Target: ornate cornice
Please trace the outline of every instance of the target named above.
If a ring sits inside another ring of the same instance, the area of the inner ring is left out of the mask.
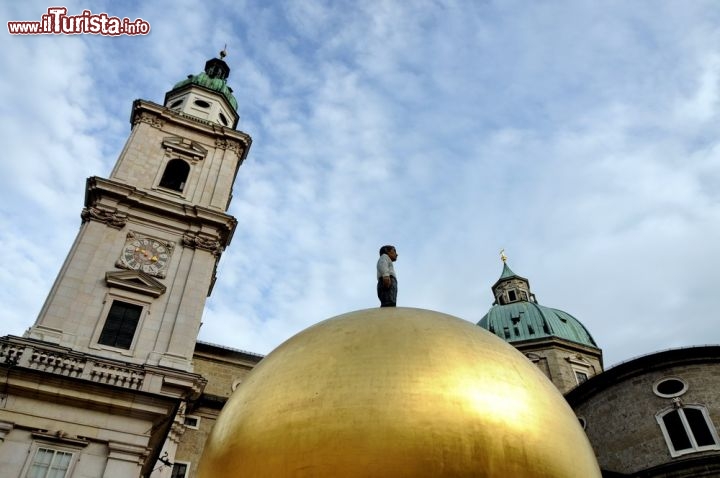
[[[149,112],[141,112],[141,113],[133,117],[132,125],[135,126],[138,122],[146,123],[155,128],[159,129],[164,126],[165,122],[158,114],[154,114]]]
[[[211,122],[177,112],[158,104],[149,101],[138,99],[133,104],[131,116],[131,124],[134,125],[140,122],[145,122],[154,126],[159,127],[157,121],[170,122],[192,129],[198,130],[216,137],[234,141],[241,145],[241,150],[243,154],[243,160],[249,149],[253,139],[246,133],[233,129],[221,126]]]
[[[109,210],[96,207],[85,207],[81,213],[81,218],[83,223],[91,220],[103,223],[110,227],[117,229],[122,229],[125,225],[127,221],[127,214],[117,212],[117,210]]]
[[[189,130],[214,139],[218,149],[230,150],[238,155],[238,160],[234,175],[237,175],[239,168],[247,157],[253,139],[247,133],[219,125],[212,122],[181,113],[155,103],[139,99],[133,103],[130,121],[133,127],[140,123],[147,123],[153,127],[167,129],[166,126],[169,124]]]
[[[195,229],[207,228],[217,231],[217,235],[214,239],[219,243],[220,249],[224,250],[230,242],[238,221],[232,216],[220,211],[200,206],[181,203],[137,188],[117,181],[96,177],[90,177],[87,181],[85,201],[86,209],[95,209],[103,211],[113,210],[102,203],[108,203],[118,206],[122,205],[129,210],[145,211],[151,214],[178,221],[186,229],[189,225]],[[215,245],[208,243],[205,236],[200,242],[199,247],[207,249],[216,249]],[[125,221],[129,216],[117,213],[118,217],[124,217]],[[112,226],[119,228],[123,226]]]
[[[222,253],[223,247],[219,240],[215,238],[189,232],[188,232],[183,235],[182,242],[183,246],[198,249],[202,249],[213,253],[213,255],[218,256]]]
[[[215,144],[216,148],[224,150],[229,150],[234,152],[239,155],[242,151],[242,145],[237,141],[232,140],[225,138],[217,138]]]

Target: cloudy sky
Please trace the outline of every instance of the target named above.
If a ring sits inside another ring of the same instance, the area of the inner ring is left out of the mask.
[[[398,247],[399,305],[439,310],[477,323],[494,301],[490,289],[502,270],[499,251],[504,248],[513,271],[528,278],[540,304],[565,310],[585,324],[604,351],[606,366],[661,349],[720,342],[718,303],[720,224],[720,7],[716,1],[512,1],[449,0],[381,1],[241,1],[65,2],[71,15],[86,10],[150,22],[150,35],[131,37],[84,35],[13,36],[6,32],[7,20],[38,20],[54,2],[0,2],[0,147],[0,298],[3,308],[1,334],[21,335],[34,321],[79,227],[86,177],[108,175],[128,135],[131,102],[138,97],[160,103],[174,83],[200,70],[227,43],[231,85],[239,101],[240,129],[253,136],[253,147],[237,178],[230,213],[239,219],[238,229],[220,264],[218,282],[206,308],[199,339],[263,354],[307,326],[343,312],[377,306],[374,269],[379,245],[391,243]]]

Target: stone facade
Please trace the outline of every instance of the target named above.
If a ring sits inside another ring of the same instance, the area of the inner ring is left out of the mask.
[[[582,345],[555,337],[551,337],[542,339],[511,343],[514,347],[525,354],[528,359],[535,363],[563,394],[577,386],[585,380],[602,372],[603,368],[601,351],[595,348]]]
[[[498,281],[493,288],[493,292],[495,296],[495,303],[500,304],[505,304],[520,300],[536,302],[535,297],[530,291],[527,279],[519,277],[515,277],[507,280]]]
[[[720,346],[706,346],[665,351],[642,357],[620,364],[589,380],[567,394],[566,398],[583,423],[605,476],[632,476],[653,478],[676,477],[720,476],[720,441],[717,436],[720,418]],[[662,412],[697,407],[708,415],[706,422],[715,443],[700,450],[686,449],[678,452],[674,450],[658,418]],[[685,385],[685,390],[678,389],[676,393],[659,394],[656,387],[667,378]]]
[[[193,363],[195,371],[208,379],[207,385],[203,394],[186,409],[183,419],[185,428],[176,450],[174,459],[175,463],[184,463],[187,467],[189,478],[195,475],[205,442],[222,408],[234,389],[243,381],[246,376],[262,358],[262,356],[221,346],[198,342],[195,348]]]
[[[4,372],[5,380],[0,391],[0,469],[5,477],[24,476],[41,448],[68,456],[71,476],[95,476],[116,477],[139,476],[151,473],[154,462],[150,457],[157,454],[162,446],[180,400],[197,401],[206,382],[200,375],[158,367],[144,367],[75,351],[37,340],[12,337],[0,338],[0,369]]]

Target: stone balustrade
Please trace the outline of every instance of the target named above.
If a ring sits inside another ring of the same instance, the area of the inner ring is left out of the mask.
[[[33,339],[7,336],[0,338],[0,365],[32,370],[72,378],[81,379],[131,390],[137,390],[193,399],[197,398],[204,388],[208,380],[194,373],[146,364],[140,365],[111,359],[75,351],[69,348]]]

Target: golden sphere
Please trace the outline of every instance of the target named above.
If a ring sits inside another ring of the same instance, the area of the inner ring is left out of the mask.
[[[492,334],[467,321],[433,311],[407,308],[378,308],[353,312],[323,321],[295,335],[264,358],[228,400],[206,444],[199,468],[200,478],[420,478],[465,477],[512,478],[592,478],[601,476],[593,451],[575,415],[553,384],[522,354]]]

